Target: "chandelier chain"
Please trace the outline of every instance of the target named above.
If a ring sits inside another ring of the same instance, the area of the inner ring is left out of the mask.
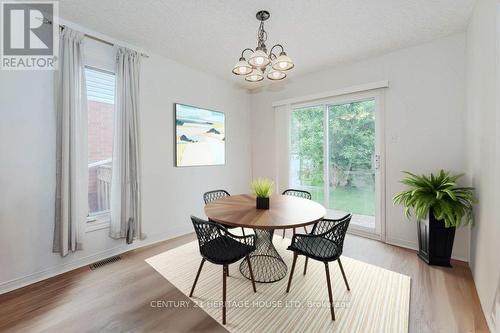
[[[264,29],[264,23],[265,22],[261,21],[258,31],[257,35],[258,41],[258,46],[265,49],[265,43],[267,40],[267,33]]]

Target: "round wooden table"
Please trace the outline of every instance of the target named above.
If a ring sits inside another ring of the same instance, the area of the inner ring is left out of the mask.
[[[260,282],[276,282],[285,277],[287,272],[287,266],[273,245],[272,240],[275,229],[283,229],[296,228],[312,224],[325,217],[326,211],[323,206],[311,200],[285,195],[275,195],[270,198],[270,210],[256,209],[256,200],[254,196],[248,195],[236,195],[226,197],[210,203],[205,206],[204,212],[211,220],[228,225],[254,229],[256,237],[256,250],[250,255],[255,281]],[[240,271],[245,277],[250,278],[247,261],[243,260],[240,266]]]

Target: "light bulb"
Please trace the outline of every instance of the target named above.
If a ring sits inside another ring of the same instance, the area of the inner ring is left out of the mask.
[[[281,71],[285,71],[293,68],[294,64],[292,60],[287,56],[285,52],[281,52],[280,54],[273,63],[272,68],[273,66],[273,69]]]
[[[252,72],[245,77],[245,80],[251,82],[257,82],[263,80],[263,74],[260,70],[256,69],[255,68]]]
[[[248,61],[249,64],[255,67],[265,67],[268,63],[269,65],[270,60],[268,56],[263,50],[259,49],[258,48],[251,56]]]
[[[233,68],[232,72],[237,75],[244,75],[248,74],[252,71],[252,67],[246,62],[245,58],[241,57],[238,62]]]
[[[268,79],[273,80],[281,80],[285,78],[286,76],[286,74],[284,72],[272,69],[271,70],[267,75]]]

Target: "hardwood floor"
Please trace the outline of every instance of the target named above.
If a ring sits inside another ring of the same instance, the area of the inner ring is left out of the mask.
[[[143,261],[145,259],[195,239],[194,233],[124,254],[122,260],[92,271],[87,266],[0,296],[0,331],[4,332],[123,332],[225,332],[224,328],[201,309],[189,307],[180,308],[152,307],[151,301],[176,301],[176,305],[184,305],[180,302],[190,300]],[[455,261],[452,268],[431,267],[419,260],[413,251],[354,236],[348,235],[344,244],[344,255],[411,276],[412,280],[410,307],[410,332],[489,332],[480,305],[469,267],[465,263]],[[303,263],[299,260],[296,264],[302,267]]]

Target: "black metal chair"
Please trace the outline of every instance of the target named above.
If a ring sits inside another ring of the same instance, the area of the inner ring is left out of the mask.
[[[286,292],[289,292],[294,271],[298,255],[304,255],[306,258],[304,269],[304,275],[306,275],[308,258],[323,262],[325,266],[328,290],[332,320],[335,320],[335,316],[332,295],[328,262],[337,260],[345,283],[348,291],[350,289],[340,258],[343,248],[343,244],[345,237],[352,215],[349,214],[339,219],[322,219],[315,224],[310,234],[295,234],[292,239],[292,242],[288,249],[294,252],[293,262],[287,287]]]
[[[212,191],[205,192],[203,196],[205,204],[207,204],[213,201],[215,201],[231,195],[225,190],[214,190]],[[220,224],[223,225],[225,228],[230,229],[237,228],[237,227],[224,224]],[[243,235],[244,236],[245,236],[245,232],[243,227],[241,227]],[[219,223],[210,219],[208,220],[212,222]]]
[[[247,260],[249,270],[252,283],[253,291],[256,292],[256,289],[253,272],[249,258],[249,254],[255,250],[255,235],[241,236],[233,235],[222,225],[191,216],[191,218],[198,240],[199,248],[202,258],[197,274],[190,292],[189,297],[192,297],[193,293],[204,263],[206,261],[223,266],[223,324],[226,324],[226,279],[229,274],[228,265],[236,262],[244,258]]]
[[[281,194],[286,195],[293,196],[302,198],[310,200],[312,199],[310,192],[302,190],[291,189],[287,189]],[[286,229],[283,229],[283,234],[282,236],[284,239],[285,235]],[[304,230],[306,233],[308,232],[306,227],[304,225]],[[295,228],[293,228],[293,231],[295,235]]]

